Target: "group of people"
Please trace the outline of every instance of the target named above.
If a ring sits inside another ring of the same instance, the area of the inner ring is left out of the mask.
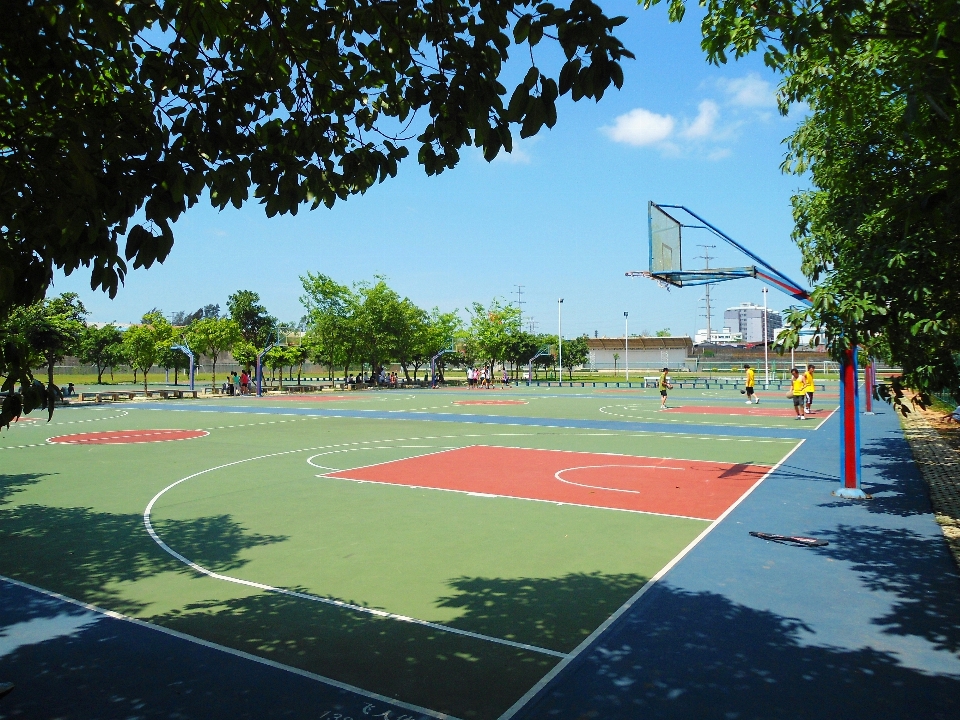
[[[812,413],[812,407],[815,390],[815,368],[813,364],[808,364],[806,369],[802,374],[798,368],[791,368],[791,389],[787,397],[792,400],[796,415],[796,419],[803,420]],[[755,390],[755,370],[746,362],[743,366],[745,373],[745,389],[740,392],[746,395],[746,405],[759,404],[760,399]],[[673,388],[669,376],[669,369],[664,367],[657,382],[661,397],[660,411],[668,409],[667,404],[668,390]]]
[[[815,390],[815,368],[813,364],[808,364],[805,371],[801,373],[798,368],[791,368],[791,388],[787,396],[793,403],[796,419],[803,420],[812,413],[812,406]],[[759,398],[755,391],[755,372],[748,363],[743,365],[746,376],[744,393],[747,397],[746,404],[759,404]]]
[[[467,384],[469,388],[492,388],[495,381],[492,367],[488,366],[479,368],[468,367],[466,371]],[[502,374],[501,382],[505,385],[509,384],[509,374],[505,368]]]
[[[224,394],[231,395],[247,395],[251,394],[252,376],[244,369],[239,375],[235,370],[228,376],[227,381],[223,384],[221,389]]]

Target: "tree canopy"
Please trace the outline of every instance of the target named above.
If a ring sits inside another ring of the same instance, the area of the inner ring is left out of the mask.
[[[706,0],[702,45],[712,63],[762,50],[765,62],[783,75],[779,98],[782,113],[793,103],[807,103],[812,111],[788,140],[785,171],[809,175],[814,188],[794,196],[795,239],[802,252],[804,274],[817,285],[812,292],[813,308],[792,313],[784,346],[796,345],[802,325],[817,326],[836,353],[856,342],[886,356],[904,369],[904,382],[923,393],[949,389],[960,401],[960,374],[956,358],[960,347],[960,304],[956,300],[955,270],[960,260],[960,45],[960,3],[956,0],[846,0],[819,4],[736,0]],[[684,13],[684,0],[670,0],[671,18],[679,20]],[[660,0],[644,0],[648,7]]]
[[[336,0],[327,3],[304,0],[156,0],[78,1],[13,0],[5,5],[0,37],[0,177],[0,314],[41,299],[57,267],[69,274],[83,266],[91,268],[91,285],[115,295],[128,270],[163,261],[174,245],[173,222],[206,194],[218,209],[256,199],[269,215],[296,213],[302,205],[329,207],[394,175],[411,148],[428,175],[456,166],[465,146],[479,147],[487,161],[512,148],[514,131],[525,138],[556,122],[558,96],[600,99],[611,84],[622,85],[620,61],[633,56],[612,33],[626,18],[609,18],[592,0],[572,0],[561,6],[529,0]],[[527,71],[511,91],[502,83],[513,48]],[[537,52],[544,42],[554,42],[562,52]]]

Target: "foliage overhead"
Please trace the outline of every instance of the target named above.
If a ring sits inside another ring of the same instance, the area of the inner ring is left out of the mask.
[[[13,0],[5,4],[0,37],[0,237],[0,314],[41,299],[57,267],[68,274],[83,266],[91,268],[91,284],[114,295],[129,269],[164,261],[174,242],[173,223],[207,192],[214,207],[240,206],[254,197],[270,216],[336,203],[394,175],[411,148],[428,175],[456,166],[465,146],[479,147],[487,161],[512,148],[514,131],[527,138],[556,123],[558,96],[600,99],[611,84],[622,85],[620,61],[633,56],[612,33],[626,18],[608,18],[592,0],[572,0],[561,6],[527,0],[230,0],[91,0]],[[527,71],[511,91],[502,83],[513,48]],[[537,65],[537,46],[550,40],[562,51],[541,53],[546,66]]]
[[[924,394],[948,388],[959,401],[960,304],[956,300],[956,268],[960,266],[960,3],[956,0],[845,0],[815,4],[742,0],[705,0],[702,46],[710,62],[719,63],[760,50],[767,65],[783,75],[778,101],[784,114],[792,103],[807,103],[812,111],[789,139],[785,171],[810,175],[814,188],[794,196],[795,239],[802,251],[804,275],[817,284],[812,294],[813,308],[793,312],[781,347],[796,346],[803,324],[818,326],[836,355],[855,342],[903,367],[903,382]],[[671,19],[683,18],[684,0],[670,0]],[[648,8],[660,0],[644,0]]]

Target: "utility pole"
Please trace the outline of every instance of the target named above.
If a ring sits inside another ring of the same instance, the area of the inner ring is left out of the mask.
[[[539,322],[531,318],[527,321],[528,325],[528,331],[532,334],[536,335]]]
[[[769,385],[769,373],[768,350],[768,337],[767,306],[767,296],[768,290],[767,286],[762,288],[764,302],[763,313],[763,330],[764,352],[765,378],[765,385]]]
[[[515,284],[516,291],[518,296],[518,307],[521,312],[521,322],[522,324],[523,312],[522,306],[526,303],[522,299],[522,295],[524,286],[519,284]]]
[[[710,291],[711,283],[705,284],[705,307],[707,338],[707,343],[712,343],[712,332],[711,328],[712,312],[710,300]],[[709,254],[709,249],[715,249],[716,245],[709,245],[701,244],[697,246],[703,248],[704,252],[702,256],[696,256],[705,261],[704,269],[709,271],[709,262],[711,258]]]
[[[563,298],[559,298],[558,303],[558,350],[559,372],[559,379],[562,384],[562,310]]]
[[[629,383],[629,343],[628,320],[628,312],[625,310],[623,314],[625,319],[625,363],[626,379]]]

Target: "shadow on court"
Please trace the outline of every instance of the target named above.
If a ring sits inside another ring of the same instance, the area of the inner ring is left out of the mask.
[[[892,599],[885,614],[875,618],[871,621],[889,635],[921,637],[936,649],[960,655],[960,582],[943,561],[942,537],[921,535],[906,529],[893,530],[881,527],[840,525],[836,530],[820,533],[820,537],[831,541],[829,546],[817,549],[818,553],[835,560],[847,562],[869,592],[884,594]]]
[[[464,718],[495,719],[557,663],[559,658],[310,601],[266,592],[221,602],[198,603],[153,620],[167,627],[339,680],[384,695]],[[644,578],[634,575],[574,574],[558,578],[458,578],[449,584],[456,594],[438,600],[438,605],[463,609],[463,615],[449,626],[564,651],[571,650],[641,586]]]
[[[811,629],[799,620],[743,606],[712,592],[686,592],[662,583],[645,596],[651,600],[643,615],[633,614],[586,655],[577,670],[577,683],[559,684],[519,716],[526,718],[698,718],[709,719],[752,718],[829,719],[921,717],[942,720],[960,716],[960,677],[936,676],[904,666],[896,656],[871,649],[843,649],[815,645]]]
[[[448,624],[459,629],[533,644],[566,652],[571,651],[611,615],[646,582],[646,578],[635,574],[606,575],[599,573],[575,573],[556,578],[505,579],[460,577],[449,583],[455,594],[440,599],[438,606],[461,609],[462,615]]]
[[[20,475],[0,475],[0,573],[109,609],[128,614],[136,614],[147,609],[144,604],[123,597],[113,586],[118,583],[137,581],[162,572],[192,572],[160,549],[145,532],[141,515],[96,512],[87,508],[52,507],[32,504],[17,505],[12,502],[17,492],[48,476],[24,474]],[[224,570],[240,568],[244,562],[239,556],[244,549],[284,541],[283,536],[267,536],[249,533],[225,514],[184,521],[164,521],[156,525],[158,533],[202,564]]]

